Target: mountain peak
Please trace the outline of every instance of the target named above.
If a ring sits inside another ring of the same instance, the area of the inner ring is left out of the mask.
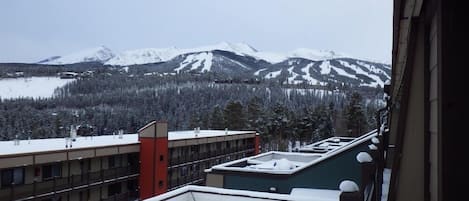
[[[69,64],[85,62],[104,62],[114,57],[114,53],[108,48],[102,45],[97,47],[85,49],[75,53],[70,54],[63,56],[57,56],[44,60],[38,63],[47,64]]]

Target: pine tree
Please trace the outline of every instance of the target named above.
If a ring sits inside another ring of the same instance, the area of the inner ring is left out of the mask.
[[[243,105],[238,101],[230,101],[226,106],[224,110],[224,114],[225,124],[227,128],[233,130],[237,130],[246,129],[246,122],[243,110]]]
[[[223,114],[221,109],[219,105],[216,105],[213,109],[210,118],[210,122],[209,127],[212,129],[218,129],[218,130],[226,128],[225,127],[225,123]]]
[[[356,92],[354,92],[349,96],[350,98],[344,110],[344,112],[347,123],[346,123],[348,131],[350,136],[360,136],[366,130],[363,130],[367,127],[367,123],[363,109],[362,100],[362,98],[360,94]]]
[[[247,125],[248,129],[253,130],[261,131],[261,128],[260,128],[263,123],[263,111],[262,111],[260,103],[261,103],[261,99],[259,97],[255,96],[248,102],[247,109],[247,115],[246,113],[247,119]]]

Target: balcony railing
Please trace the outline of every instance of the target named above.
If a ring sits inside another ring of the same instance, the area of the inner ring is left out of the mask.
[[[12,186],[0,189],[0,200],[32,200],[38,198],[44,197],[59,193],[63,193],[74,190],[79,190],[104,184],[120,180],[123,180],[133,178],[139,175],[138,170],[129,166],[125,167],[121,167],[109,169],[77,175],[72,175],[69,177],[55,177],[48,180],[37,182],[35,181],[29,184],[13,185]]]

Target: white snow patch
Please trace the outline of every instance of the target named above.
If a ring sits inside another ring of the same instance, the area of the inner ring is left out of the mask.
[[[314,63],[311,63],[305,66],[305,67],[300,70],[305,73],[307,74],[302,76],[302,77],[309,82],[309,84],[315,85],[316,84],[320,85],[321,83],[320,81],[312,77],[310,73],[310,68],[314,66]]]
[[[339,53],[333,52],[335,51],[323,50],[318,50],[302,48],[300,48],[295,50],[288,53],[288,57],[292,58],[296,57],[303,58],[315,61],[320,60],[324,60],[336,58],[350,57],[345,54]]]
[[[202,73],[204,70],[209,71],[210,71],[212,64],[213,54],[209,52],[203,52],[201,53],[188,55],[182,63],[180,63],[179,67],[178,67],[173,71],[179,72],[190,64],[191,64],[191,66],[190,70],[195,70],[198,68],[204,63],[204,65],[202,69]]]
[[[291,84],[298,84],[304,82],[301,80],[296,80],[296,78],[300,75],[294,72],[293,73],[293,68],[295,67],[291,66],[293,67],[288,68],[289,75],[291,75],[287,78],[287,82]]]
[[[389,188],[391,173],[391,169],[385,168],[383,171],[383,177],[382,192],[381,201],[387,201],[388,197]]]
[[[368,162],[372,162],[373,160],[371,156],[371,155],[366,152],[361,152],[357,154],[356,159],[358,162],[363,163]]]
[[[354,182],[349,180],[345,180],[340,183],[339,188],[342,192],[355,192],[359,191],[359,189],[358,185]]]
[[[320,66],[321,71],[319,72],[322,74],[329,74],[331,71],[331,66],[329,61],[323,61]]]
[[[371,144],[367,146],[370,148],[368,149],[373,150],[377,150],[378,149],[377,146],[373,145],[375,144]]]
[[[25,97],[39,98],[43,98],[52,97],[56,88],[61,87],[70,82],[75,80],[73,79],[61,79],[57,77],[30,77],[26,78],[10,78],[0,79],[0,99],[11,99]]]
[[[108,61],[104,64],[113,65],[123,66],[130,65],[134,65],[152,63],[162,62],[167,61],[175,57],[180,54],[180,50],[173,47],[169,48],[163,48],[159,49],[155,48],[150,48],[131,50],[125,51],[119,54]]]
[[[381,143],[380,142],[380,140],[376,137],[374,137],[371,139],[372,143],[377,144]]]
[[[70,64],[84,62],[105,62],[114,57],[115,55],[109,48],[102,46],[98,47],[92,48],[82,50],[78,52],[70,54],[65,56],[59,57],[43,63],[41,64],[50,64],[55,65],[66,64]]]
[[[0,156],[5,155],[25,153],[42,152],[49,151],[78,149],[112,145],[134,144],[138,142],[138,134],[124,134],[122,139],[115,135],[96,136],[90,137],[77,137],[76,141],[72,142],[72,148],[66,148],[66,139],[64,138],[32,139],[34,140],[20,140],[20,145],[14,145],[13,141],[0,141]]]
[[[279,71],[276,71],[269,73],[263,77],[267,78],[265,79],[275,78],[281,74],[282,70],[277,70]]]
[[[340,200],[340,194],[341,192],[337,190],[318,189],[304,188],[292,188],[290,195],[291,195],[295,197],[299,197],[311,200],[332,201],[336,201]]]
[[[339,60],[339,61],[342,65],[347,67],[355,71],[357,75],[358,74],[362,74],[367,76],[374,80],[375,81],[369,84],[362,84],[362,86],[366,86],[375,87],[378,85],[382,87],[384,86],[384,80],[380,80],[382,79],[378,76],[365,71],[361,68],[353,64],[347,63],[349,62]],[[383,70],[383,74],[389,77],[384,71]],[[366,65],[368,64],[362,63]],[[371,68],[371,67],[372,66],[368,67]]]
[[[348,77],[355,79],[356,79],[358,78],[354,75],[350,74],[344,70],[340,68],[336,67],[335,67],[331,65],[332,70],[333,69],[340,75]]]
[[[267,68],[262,68],[264,69],[260,69],[255,72],[254,73],[255,76],[259,76],[260,72],[267,70]]]

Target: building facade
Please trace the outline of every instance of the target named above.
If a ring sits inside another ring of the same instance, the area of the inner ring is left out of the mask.
[[[389,116],[388,121],[391,144],[388,161],[388,165],[392,170],[389,192],[389,200],[464,200],[465,196],[464,185],[458,185],[464,182],[465,168],[460,163],[465,142],[460,136],[466,130],[467,116],[465,110],[467,104],[466,85],[467,74],[464,67],[466,66],[467,32],[465,27],[467,6],[458,1],[450,0],[394,0],[392,79],[388,92],[390,97],[388,109]]]
[[[71,138],[6,141],[0,142],[0,200],[120,200],[126,200],[145,199],[188,184],[203,184],[205,178],[203,170],[213,165],[259,153],[259,135],[253,131],[226,131],[203,130],[167,132],[167,122],[158,122],[154,121],[139,130],[137,134],[123,134],[108,136],[91,136]]]
[[[321,189],[330,190],[338,190],[340,183],[344,180],[351,180],[360,186],[364,183],[362,178],[362,165],[357,160],[357,155],[361,152],[370,152],[369,145],[372,144],[371,139],[378,136],[375,130],[357,138],[339,137],[334,137],[320,141],[316,143],[302,147],[299,152],[269,152],[214,166],[207,171],[207,178],[206,185],[219,188],[288,194],[295,188]]]
[[[65,147],[64,139],[34,140],[10,147],[14,142],[2,142],[2,146],[10,148],[14,151],[18,149],[31,150],[24,153],[19,152],[10,154],[1,153],[0,158],[0,200],[80,200],[118,200],[138,197],[137,190],[137,182],[139,174],[139,143],[129,143],[128,139],[122,143],[100,146],[92,146],[98,142],[111,139],[105,136],[73,142]],[[55,149],[59,145],[62,149]],[[91,146],[84,145],[91,144]]]

